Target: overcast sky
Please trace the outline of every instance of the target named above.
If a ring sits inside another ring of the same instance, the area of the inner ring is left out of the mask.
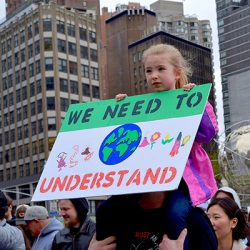
[[[221,88],[220,71],[219,62],[218,43],[217,28],[216,15],[216,11],[215,0],[208,0],[204,1],[196,0],[183,0],[184,6],[184,15],[196,15],[200,19],[205,19],[209,20],[212,27],[213,44],[214,64],[216,89],[217,107],[219,119],[220,129],[220,133],[224,131],[223,118],[222,104],[221,97]],[[120,3],[122,4],[126,4],[130,1],[118,0],[100,0],[101,8],[105,6],[109,8],[109,11],[114,11],[116,5]],[[0,0],[0,22],[5,16],[5,0]],[[143,5],[149,9],[150,4],[157,0],[131,0],[131,2],[139,2]],[[180,0],[175,0],[178,1]]]

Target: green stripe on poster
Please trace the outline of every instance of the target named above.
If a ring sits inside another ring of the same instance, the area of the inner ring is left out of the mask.
[[[144,122],[172,118],[191,116],[199,114],[202,114],[208,97],[211,86],[211,84],[205,84],[196,86],[190,91],[185,91],[181,89],[133,96],[128,97],[123,100],[118,102],[114,99],[78,104],[74,104],[70,105],[62,125],[60,132],[64,132],[81,130],[131,123]]]

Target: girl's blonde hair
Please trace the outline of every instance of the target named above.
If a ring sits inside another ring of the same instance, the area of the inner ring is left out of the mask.
[[[144,65],[147,58],[151,55],[160,55],[165,54],[168,56],[168,60],[176,69],[180,70],[180,78],[176,83],[176,89],[180,88],[184,85],[188,83],[188,77],[192,75],[192,72],[190,64],[187,61],[182,55],[178,49],[171,45],[165,44],[156,44],[158,45],[153,45],[146,50],[144,51],[142,59]]]

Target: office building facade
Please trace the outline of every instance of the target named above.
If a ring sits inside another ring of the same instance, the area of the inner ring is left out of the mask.
[[[228,1],[222,0],[216,0],[218,30],[221,72],[223,98],[224,120],[226,132],[229,133],[232,126],[240,122],[250,118],[250,86],[249,82],[250,76],[250,0],[232,0]]]
[[[53,4],[31,4],[0,25],[0,35],[1,39],[0,48],[0,101],[1,105],[0,144],[0,188],[18,192],[14,197],[17,203],[25,203],[30,202],[30,198],[19,193],[26,193],[32,195],[55,140],[68,107],[71,104],[98,100],[100,96],[99,91],[99,78],[96,22],[91,15],[73,9],[69,10],[52,3]]]

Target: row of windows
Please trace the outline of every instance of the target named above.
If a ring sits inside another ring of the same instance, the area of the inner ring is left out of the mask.
[[[40,120],[31,122],[30,125],[30,130],[29,128],[29,124],[25,124],[21,127],[19,127],[17,128],[17,132],[16,134],[15,129],[11,129],[10,131],[6,131],[4,134],[4,145],[6,145],[10,143],[14,143],[17,140],[21,140],[27,138],[29,138],[30,134],[32,136],[42,133],[43,133],[44,129],[43,128],[43,121],[42,119]],[[0,146],[2,146],[3,145],[2,136],[0,136]]]
[[[17,167],[16,167],[12,166],[14,167],[8,168],[5,171],[5,179],[4,176],[4,171],[2,170],[0,170],[0,181],[4,181],[3,180],[7,181],[13,179],[11,180],[15,180],[18,176],[17,175]],[[19,165],[18,169],[19,177],[28,176],[30,176],[31,172],[31,165],[30,163],[27,163]],[[44,160],[42,160],[38,161],[33,161],[33,174],[38,174],[42,172],[43,168]],[[20,192],[29,193],[27,188],[26,186],[28,185],[22,185],[24,186],[20,186],[19,189]],[[19,194],[19,199],[26,198],[28,197],[24,195]],[[39,162],[40,162],[40,166],[41,166],[39,171]],[[1,163],[1,158],[0,161]]]
[[[2,73],[7,72],[5,71],[10,70],[14,67],[12,66],[16,66],[26,61],[26,50],[24,49],[21,50],[14,53],[14,57],[12,61],[12,56],[10,56],[6,59],[2,59]],[[28,58],[30,58],[34,56],[39,54],[40,52],[40,46],[39,41],[38,41],[34,43],[35,49],[34,51],[33,48],[33,44],[29,45],[27,48]]]
[[[21,44],[25,43],[26,34],[26,30],[22,29],[19,33],[20,34],[15,34],[13,38],[11,37],[10,36],[7,40],[3,40],[6,38],[2,37],[1,48],[2,55],[4,55],[6,52],[11,51],[12,47],[16,48],[17,47]],[[88,38],[91,43],[96,43],[96,32],[92,31],[87,31],[85,28],[79,27],[79,36],[81,40],[87,41]],[[35,35],[39,34],[39,24],[37,20],[34,24],[34,28],[30,24],[27,28],[27,38],[30,39],[32,38],[33,34]],[[49,31],[50,33],[52,30],[52,26],[51,19],[44,19],[43,22],[43,31],[45,32]],[[76,30],[75,25],[74,25],[67,23],[67,34],[70,36],[75,37],[76,35]],[[60,33],[65,34],[65,24],[63,21],[57,20],[57,32]]]
[[[32,82],[29,87],[29,94],[30,98],[42,92],[41,78],[35,82]],[[17,104],[18,103],[27,99],[28,91],[27,86],[25,86],[21,88],[16,90],[16,94],[15,98]],[[3,107],[6,108],[14,104],[14,102],[13,93],[11,92],[7,95],[3,96]],[[0,105],[1,103],[1,97],[0,99]]]
[[[74,94],[79,94],[78,83],[77,81],[70,80],[69,83],[71,84],[68,84],[68,80],[63,78],[61,78],[59,79],[60,85],[60,91],[63,92]],[[47,91],[51,90],[55,90],[54,78],[52,77],[47,77],[46,80],[46,87]],[[82,94],[85,96],[90,97],[90,85],[85,83],[82,83]],[[100,99],[99,86],[96,86],[92,85],[92,94],[93,98]]]

